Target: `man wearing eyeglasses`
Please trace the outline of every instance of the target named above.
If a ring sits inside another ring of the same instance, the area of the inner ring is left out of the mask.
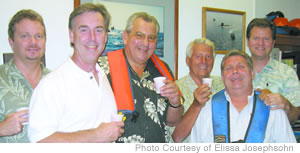
[[[118,111],[123,113],[126,117],[123,135],[118,140],[118,142],[133,142],[137,143],[168,142],[169,135],[166,129],[166,125],[174,126],[180,119],[183,111],[182,102],[183,100],[180,95],[180,92],[173,79],[172,73],[167,64],[158,59],[154,54],[157,44],[159,29],[159,25],[155,17],[143,12],[138,12],[130,16],[127,22],[126,28],[123,33],[123,41],[125,45],[124,49],[108,53],[109,55],[99,58],[100,66],[104,68],[112,85],[116,100],[118,109]],[[159,76],[166,76],[167,79],[164,80],[165,85],[160,88],[160,94],[156,93],[154,86],[153,79]]]

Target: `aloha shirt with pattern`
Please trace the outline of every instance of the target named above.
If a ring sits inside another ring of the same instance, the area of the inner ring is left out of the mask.
[[[159,94],[157,94],[154,88],[153,79],[154,78],[161,75],[159,71],[156,68],[154,63],[149,59],[141,78],[136,74],[130,66],[129,67],[131,78],[132,87],[134,92],[134,97],[135,109],[139,114],[135,122],[132,121],[132,114],[125,114],[126,117],[124,130],[126,131],[123,134],[118,140],[117,142],[134,143],[161,143],[168,142],[170,136],[166,129],[166,113],[168,105],[167,98],[163,97]],[[101,68],[102,67],[108,78],[111,84],[111,79],[107,56],[101,56],[98,61]],[[166,63],[167,68],[171,72],[167,64]]]
[[[30,84],[29,83],[21,73],[14,63],[13,59],[6,64],[1,65],[0,68],[0,122],[2,122],[9,113],[13,113],[17,111],[15,110],[22,107],[28,107],[33,90]],[[29,142],[29,140],[27,136],[27,127],[26,123],[23,127],[22,131],[18,134],[12,136],[8,136],[0,137],[0,143],[22,143]],[[43,69],[42,76],[43,77],[50,72],[50,70],[46,68],[41,63],[42,71]]]
[[[184,105],[184,115],[188,110],[189,108],[192,104],[194,100],[194,91],[199,87],[188,73],[187,75],[183,77],[176,81],[176,83],[182,93],[185,100]],[[213,79],[211,91],[212,93],[211,97],[218,92],[223,89],[224,89],[224,85],[222,80],[221,77],[217,76],[211,76],[209,77]],[[167,127],[168,130],[171,136],[173,133],[175,128],[176,127]],[[189,135],[183,142],[184,143],[189,143],[190,137]],[[170,137],[170,142],[174,142],[172,138],[173,137]]]
[[[262,70],[260,73],[255,72],[255,77],[253,81],[254,88],[268,89],[273,93],[279,93],[282,95],[291,102],[294,106],[299,107],[300,105],[300,83],[298,77],[296,73],[292,68],[287,65],[280,62],[274,59],[270,58],[270,59],[267,64]]]

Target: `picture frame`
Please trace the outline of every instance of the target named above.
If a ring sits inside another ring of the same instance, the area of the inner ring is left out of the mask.
[[[9,62],[11,58],[12,59],[13,58],[13,54],[15,53],[3,53],[3,63],[5,64]]]
[[[123,8],[123,4],[134,5],[142,5],[146,7],[148,6],[151,7],[158,7],[163,9],[162,15],[163,17],[162,23],[160,23],[160,31],[163,31],[163,42],[158,42],[158,45],[162,45],[160,44],[163,43],[163,57],[159,57],[167,63],[172,71],[173,71],[175,79],[176,81],[178,74],[178,31],[178,0],[163,0],[165,1],[157,0],[150,0],[152,1],[146,0],[74,0],[74,8],[78,7],[80,4],[85,3],[95,3],[99,2],[104,4],[106,7],[105,2],[119,3]],[[112,15],[114,9],[107,8],[109,11],[112,17],[112,23],[113,21],[116,17]],[[126,25],[126,21],[129,16],[125,18],[124,17],[125,20],[121,22]],[[122,12],[122,16],[125,12]],[[152,12],[148,14],[152,15]],[[153,16],[157,18],[154,14]],[[122,30],[126,29],[124,27]],[[170,23],[174,23],[175,24],[170,24]],[[136,7],[131,7],[134,8]]]
[[[240,11],[223,9],[217,8],[203,7],[202,10],[202,37],[205,37],[209,39],[215,43],[216,47],[216,53],[219,54],[225,54],[229,51],[232,50],[236,50],[245,51],[245,32],[246,16],[246,12]]]
[[[10,53],[12,52],[8,53],[3,53],[3,63],[6,64],[7,63],[13,58],[14,54],[15,53]],[[45,67],[46,65],[45,54],[42,58],[42,62]]]

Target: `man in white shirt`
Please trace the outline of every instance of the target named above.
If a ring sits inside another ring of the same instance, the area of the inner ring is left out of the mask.
[[[208,101],[203,100],[201,90],[195,90],[195,100],[185,116],[182,118],[181,122],[189,118],[194,125],[191,131],[191,142],[204,142],[208,143],[217,142],[267,142],[267,143],[274,142],[296,142],[295,137],[291,128],[287,117],[284,111],[280,109],[270,111],[270,107],[265,105],[263,101],[259,98],[259,93],[253,90],[252,80],[254,79],[254,74],[252,60],[246,53],[238,51],[232,51],[223,58],[221,65],[222,79],[225,86],[225,90],[220,91]],[[180,132],[176,127],[174,132]]]
[[[104,72],[97,63],[98,58],[104,50],[106,41],[110,18],[109,14],[104,6],[100,4],[83,4],[74,10],[69,17],[69,35],[74,51],[73,56],[67,60],[64,64],[48,75],[41,81],[32,96],[29,110],[30,114],[29,122],[28,135],[31,142],[114,142],[124,131],[123,127],[124,125],[123,121],[111,122],[113,118],[117,115],[116,105],[113,93],[106,76]]]

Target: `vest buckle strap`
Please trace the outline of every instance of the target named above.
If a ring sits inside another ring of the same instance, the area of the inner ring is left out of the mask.
[[[226,143],[226,136],[224,135],[215,135],[215,139],[214,142],[217,143]]]

